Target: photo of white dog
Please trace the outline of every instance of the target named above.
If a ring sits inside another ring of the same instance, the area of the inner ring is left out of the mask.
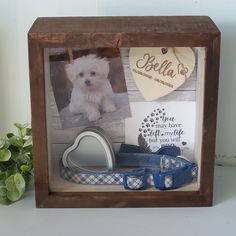
[[[69,80],[70,80],[73,86],[71,97],[69,105],[69,111],[74,114],[82,114],[90,121],[96,121],[102,117],[102,113],[112,112],[116,111],[116,107],[114,103],[111,98],[113,93],[111,85],[108,79],[109,67],[109,61],[105,58],[100,58],[93,54],[81,57],[74,60],[73,63],[65,65],[65,71]]]

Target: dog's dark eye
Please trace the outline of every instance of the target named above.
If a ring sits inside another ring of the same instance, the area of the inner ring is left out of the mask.
[[[96,72],[92,71],[90,73],[91,76],[95,76],[96,74]]]
[[[81,71],[79,74],[79,77],[83,77],[84,75],[83,71],[82,73]]]

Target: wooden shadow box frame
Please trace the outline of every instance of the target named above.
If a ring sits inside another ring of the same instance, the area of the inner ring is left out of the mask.
[[[37,207],[155,207],[212,206],[215,143],[216,127],[217,99],[219,68],[220,46],[220,33],[218,29],[211,19],[206,16],[179,16],[173,17],[151,16],[149,17],[76,17],[38,18],[34,23],[28,34],[29,50],[30,83],[31,91],[32,118],[33,138],[33,154],[35,173],[36,203]],[[201,164],[199,169],[200,181],[200,187],[195,191],[119,191],[102,191],[54,192],[50,191],[48,158],[49,152],[47,138],[46,97],[45,78],[44,48],[118,48],[141,47],[157,47],[201,47],[205,48],[205,57],[204,61],[205,65],[202,72],[204,75],[202,92],[200,97],[202,114],[201,136],[199,146],[201,158]]]

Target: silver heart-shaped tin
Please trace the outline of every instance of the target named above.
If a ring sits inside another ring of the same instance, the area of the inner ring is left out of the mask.
[[[112,143],[108,135],[104,131],[104,130],[99,127],[88,127],[78,134],[74,141],[73,145],[66,149],[64,153],[63,152],[62,162],[64,166],[74,169],[80,169],[84,171],[93,172],[104,172],[112,170],[115,168],[115,157],[113,149]]]

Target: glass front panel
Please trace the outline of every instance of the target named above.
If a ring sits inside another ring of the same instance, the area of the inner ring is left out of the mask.
[[[79,184],[64,178],[61,172],[63,154],[74,142],[78,134],[86,127],[99,127],[103,129],[107,137],[111,140],[116,159],[120,156],[118,154],[121,143],[135,145],[147,153],[155,153],[163,147],[174,145],[180,148],[181,156],[197,164],[200,170],[201,158],[201,146],[202,134],[205,52],[205,48],[183,48],[179,47],[167,48],[156,47],[152,48],[126,48],[114,49],[110,48],[84,49],[51,48],[44,50],[45,64],[45,79],[46,97],[50,184],[50,191],[128,191],[120,184]],[[96,173],[96,168],[92,170],[88,167],[100,166],[103,171],[109,170],[104,147],[97,139],[92,138],[88,140],[82,140],[80,148],[69,157],[72,163]],[[200,181],[199,175],[196,181],[188,182],[179,188],[180,191],[198,190]],[[153,191],[161,191],[151,184],[146,190]],[[113,173],[121,167],[115,165],[113,169]],[[105,149],[110,151],[109,143]]]

